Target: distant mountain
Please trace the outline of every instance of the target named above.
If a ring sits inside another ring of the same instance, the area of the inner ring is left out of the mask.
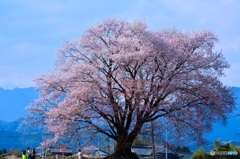
[[[16,120],[12,122],[8,122],[0,121],[0,130],[9,131],[17,131],[18,128],[20,123],[22,122],[22,119],[17,119],[19,120]]]
[[[0,88],[0,142],[0,149],[3,148],[9,149],[18,148],[24,148],[27,146],[35,145],[39,144],[40,141],[39,136],[37,140],[33,141],[32,136],[33,135],[26,136],[26,134],[31,134],[33,131],[28,128],[28,130],[26,131],[19,127],[21,124],[23,120],[22,119],[27,113],[26,109],[25,108],[35,99],[37,99],[38,95],[36,91],[35,92],[35,88],[31,87],[32,88],[16,88],[12,90],[9,90]]]
[[[35,88],[31,87],[32,88],[16,88],[12,90],[4,89],[0,88],[0,120],[9,122],[14,121],[27,114],[26,110],[25,109],[32,101],[38,97],[38,95],[36,91],[35,92]]]
[[[0,149],[4,149],[3,148],[8,150],[13,149],[25,149],[28,147],[38,147],[40,143],[42,140],[42,131],[36,128],[30,127],[24,124],[22,124],[23,120],[22,118],[12,122],[8,122],[0,121]]]
[[[0,121],[0,149],[4,148],[6,149],[10,149],[19,148],[23,147],[21,139],[21,133],[16,131],[18,130],[17,129],[21,120],[17,120],[13,122],[8,122]]]

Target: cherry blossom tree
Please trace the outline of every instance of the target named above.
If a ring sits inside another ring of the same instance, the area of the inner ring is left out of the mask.
[[[131,152],[132,144],[145,124],[160,118],[167,118],[173,129],[183,133],[187,131],[194,135],[200,140],[205,132],[211,130],[211,124],[215,121],[226,120],[228,114],[234,110],[234,99],[229,87],[222,84],[219,78],[224,75],[223,69],[230,67],[220,51],[214,50],[214,46],[218,39],[212,32],[208,31],[190,32],[186,33],[176,30],[169,30],[157,31],[149,30],[144,22],[140,21],[130,23],[123,20],[110,19],[102,22],[89,29],[80,36],[79,40],[65,43],[59,52],[55,70],[50,74],[41,76],[36,79],[37,86],[41,92],[39,98],[29,108],[29,116],[31,116],[44,121],[49,131],[54,133],[54,137],[48,141],[55,142],[62,136],[76,137],[80,134],[97,132],[105,135],[112,139],[116,142],[116,146],[115,151],[110,158],[135,158]]]

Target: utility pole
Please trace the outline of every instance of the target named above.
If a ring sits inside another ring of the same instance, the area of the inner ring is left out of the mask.
[[[154,125],[152,120],[151,123],[151,129],[152,143],[152,149],[153,155],[153,159],[155,159],[155,145],[154,132]]]
[[[168,135],[167,126],[166,128],[166,159],[168,159],[168,144],[167,146],[168,142]]]
[[[99,148],[100,150],[100,143],[99,145],[100,139],[100,135],[98,133],[98,159],[100,159],[100,153]]]

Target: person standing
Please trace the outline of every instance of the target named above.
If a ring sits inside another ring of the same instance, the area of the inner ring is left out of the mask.
[[[30,147],[27,147],[27,153],[30,154]]]
[[[80,148],[77,154],[78,158],[79,159],[83,159],[83,154]]]
[[[33,148],[31,156],[31,159],[35,159],[36,153],[35,149]]]
[[[25,150],[24,150],[22,154],[22,159],[28,159],[28,156]]]

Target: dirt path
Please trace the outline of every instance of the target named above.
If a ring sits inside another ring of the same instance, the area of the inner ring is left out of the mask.
[[[4,159],[22,159],[20,158],[19,158],[14,155],[12,155],[4,157]]]

